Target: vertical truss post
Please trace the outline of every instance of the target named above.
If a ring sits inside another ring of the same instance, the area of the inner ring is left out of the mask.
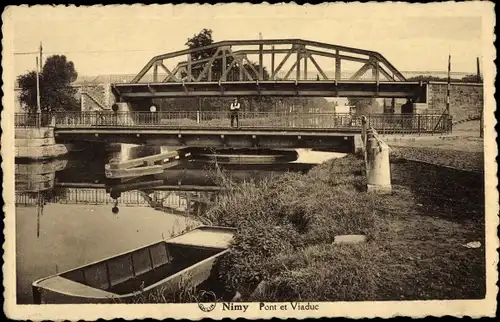
[[[188,82],[191,82],[192,80],[192,68],[191,53],[188,53],[187,60],[187,72]]]
[[[226,79],[226,69],[227,65],[226,52],[226,48],[223,48],[222,51],[222,81],[225,81]]]
[[[380,73],[379,62],[378,60],[374,60],[373,62],[372,71],[372,75],[374,76],[376,83],[376,95],[378,98],[379,94],[379,77]]]
[[[271,79],[274,80],[275,60],[275,54],[274,50],[275,48],[273,44],[271,52]]]
[[[379,63],[377,60],[374,60],[372,64],[372,75],[377,83],[379,82],[379,76],[380,72]]]
[[[307,49],[305,49],[305,52],[303,58],[304,56],[304,80],[307,80],[308,74],[307,75],[308,71],[307,68],[308,56]]]
[[[297,50],[296,70],[296,80],[300,80],[301,70],[300,64],[301,54],[301,47],[297,46],[296,50]]]
[[[238,59],[239,71],[239,80],[242,81],[244,80],[244,64],[242,59]]]
[[[158,65],[156,61],[153,67],[153,82],[157,83],[158,81]]]
[[[335,80],[338,81],[340,80],[341,76],[341,62],[339,52],[339,51],[337,48],[335,55],[336,55],[335,62]]]
[[[261,43],[259,46],[259,80],[263,80],[263,46]]]

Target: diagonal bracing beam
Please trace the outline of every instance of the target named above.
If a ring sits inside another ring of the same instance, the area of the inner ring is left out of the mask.
[[[318,64],[312,55],[309,52],[308,57],[316,68],[317,70],[322,76],[324,80],[328,80],[328,78],[327,76]]]
[[[245,55],[243,58],[247,63],[247,64],[253,72],[257,78],[258,80],[259,78],[259,73],[255,68],[248,58]]]
[[[271,79],[274,80],[277,74],[281,69],[293,52],[294,51],[294,47],[292,47],[287,53],[283,59],[273,72]]]
[[[292,72],[297,66],[298,65],[298,61],[295,61],[293,65],[291,66],[289,70],[286,74],[284,78],[284,80],[288,80],[288,78]]]
[[[166,82],[170,81],[170,80],[172,77],[172,75],[177,75],[177,73],[182,71],[184,69],[185,71],[185,68],[182,67],[182,69],[179,65],[175,67],[171,74],[167,75],[163,80],[162,82]]]
[[[233,60],[223,73],[221,77],[221,80],[224,81],[226,80],[227,75],[235,65],[237,62],[236,58],[235,60],[234,58]]]
[[[380,73],[384,75],[387,79],[391,81],[395,81],[394,77],[391,75],[379,64],[379,69]]]
[[[216,52],[214,54],[210,59],[200,74],[196,79],[196,81],[200,81],[211,68],[213,63],[218,57],[221,50],[221,48],[217,48]],[[209,81],[211,78],[211,73],[209,73],[208,75]]]
[[[162,68],[168,75],[169,76],[175,80],[179,82],[180,82],[180,81],[175,74],[172,73],[163,63],[162,61],[160,64],[159,62],[159,66],[162,67]]]
[[[349,79],[354,80],[356,80],[360,78],[363,75],[369,70],[372,68],[372,65],[368,63],[366,63]]]
[[[239,71],[240,81],[244,80],[243,79],[243,74],[245,74],[249,80],[253,79],[247,70],[244,66],[244,62],[243,61],[244,57],[246,57],[245,55],[241,55],[237,54],[230,49],[232,48],[228,48],[227,52],[228,56],[232,57],[232,58],[238,62],[239,66]]]

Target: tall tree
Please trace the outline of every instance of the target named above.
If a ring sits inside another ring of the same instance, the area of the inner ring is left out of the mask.
[[[205,28],[199,33],[188,39],[185,45],[189,47],[189,49],[195,49],[213,44],[214,42],[212,35],[212,30]],[[191,61],[195,63],[199,60],[208,59],[214,56],[218,48],[210,48],[212,49],[201,50],[195,51],[191,53]],[[218,57],[212,64],[212,69],[211,67],[213,78],[211,79],[218,79],[222,74],[222,59]],[[193,65],[192,69],[192,73],[196,78],[200,74],[208,63],[209,62],[205,62]],[[227,57],[226,62],[226,69],[232,63],[233,57]],[[206,81],[208,77],[204,76],[201,80]],[[183,78],[187,75],[182,75]]]
[[[73,63],[67,59],[64,55],[55,55],[47,58],[45,63],[39,76],[40,86],[40,105],[42,111],[55,111],[76,110],[80,107],[76,96],[77,90],[71,86],[78,76]],[[29,112],[36,112],[37,106],[36,71],[31,71],[23,75],[18,76],[18,81],[21,91],[20,96],[20,100],[24,107]]]
[[[214,42],[212,35],[212,30],[206,28],[188,39],[185,45],[190,49],[195,49],[213,44]],[[215,47],[210,49],[195,51],[191,53],[191,61],[194,63],[201,60],[210,58],[214,56],[217,50]],[[226,70],[232,65],[231,70],[227,73],[231,80],[239,80],[239,63],[233,64],[234,57],[228,55],[226,58]],[[223,74],[222,58],[219,57],[213,61],[211,71],[212,69],[212,80],[218,80]],[[253,62],[243,64],[243,66],[252,77],[251,81],[257,79],[257,74],[256,76],[252,69],[259,70],[259,64]],[[193,64],[192,71],[193,75],[197,76],[201,73],[208,63],[209,62],[203,62],[205,63]],[[264,66],[263,71],[264,80],[269,79],[269,73]],[[201,80],[206,81],[208,76],[204,76]],[[183,73],[182,77],[188,76]]]

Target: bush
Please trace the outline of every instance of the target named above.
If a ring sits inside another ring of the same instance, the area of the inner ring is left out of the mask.
[[[393,193],[382,197],[363,192],[365,182],[364,159],[351,155],[319,165],[306,174],[287,173],[279,177],[236,185],[223,176],[222,184],[231,189],[220,194],[207,213],[213,224],[238,227],[237,232],[228,253],[218,262],[214,271],[231,297],[238,290],[246,301],[344,301],[458,299],[483,298],[485,293],[484,272],[484,249],[470,249],[460,246],[472,240],[484,241],[484,224],[477,216],[458,223],[444,219],[455,213],[468,211],[464,203],[477,208],[477,201],[482,194],[480,189],[469,189],[476,176],[452,175],[449,170],[437,172],[434,167],[429,170],[413,165],[393,168]],[[364,234],[369,238],[365,244],[337,245],[332,243],[335,236],[341,234]],[[466,213],[483,214],[479,209]],[[399,180],[405,187],[396,185]],[[458,194],[462,189],[468,193]]]
[[[273,226],[263,226],[256,224],[252,226],[247,226],[240,230],[236,235],[229,253],[221,260],[219,271],[219,277],[229,291],[239,291],[243,294],[247,294],[256,287],[259,282],[270,278],[270,271],[268,268],[269,263],[279,254],[291,252],[298,247],[300,242],[298,234],[293,227],[289,225]]]
[[[335,159],[316,167],[307,174],[287,173],[273,180],[265,179],[258,182],[248,182],[241,185],[231,185],[232,189],[220,195],[207,214],[208,219],[217,225],[233,226],[238,228],[229,253],[221,262],[219,274],[226,288],[248,294],[259,282],[273,277],[276,273],[275,266],[281,264],[275,260],[284,254],[299,252],[312,245],[330,245],[338,234],[366,234],[370,236],[377,231],[377,222],[375,214],[373,196],[359,191],[365,185],[364,168],[364,160],[350,154],[346,158]],[[300,274],[307,280],[307,273],[301,269],[310,269],[306,266],[298,266],[290,275],[280,275],[277,281],[291,287],[294,274]],[[333,264],[325,263],[317,267],[316,275]],[[320,275],[309,277],[321,280]]]

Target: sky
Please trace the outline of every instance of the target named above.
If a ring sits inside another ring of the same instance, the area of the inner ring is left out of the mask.
[[[458,72],[476,72],[476,57],[482,57],[482,19],[478,12],[463,10],[454,12],[451,7],[427,7],[423,5],[386,5],[381,3],[363,6],[347,4],[302,7],[293,5],[255,6],[250,5],[182,6],[168,6],[74,7],[27,7],[12,11],[13,27],[13,52],[18,53],[38,51],[39,42],[43,42],[44,57],[54,54],[63,54],[74,63],[80,75],[135,74],[155,55],[183,49],[188,38],[205,28],[212,29],[214,40],[258,39],[260,31],[264,39],[289,38],[298,38],[360,48],[379,52],[401,71],[447,71],[448,54],[452,54],[452,70]],[[14,55],[14,72],[18,75],[35,68],[35,55]]]

